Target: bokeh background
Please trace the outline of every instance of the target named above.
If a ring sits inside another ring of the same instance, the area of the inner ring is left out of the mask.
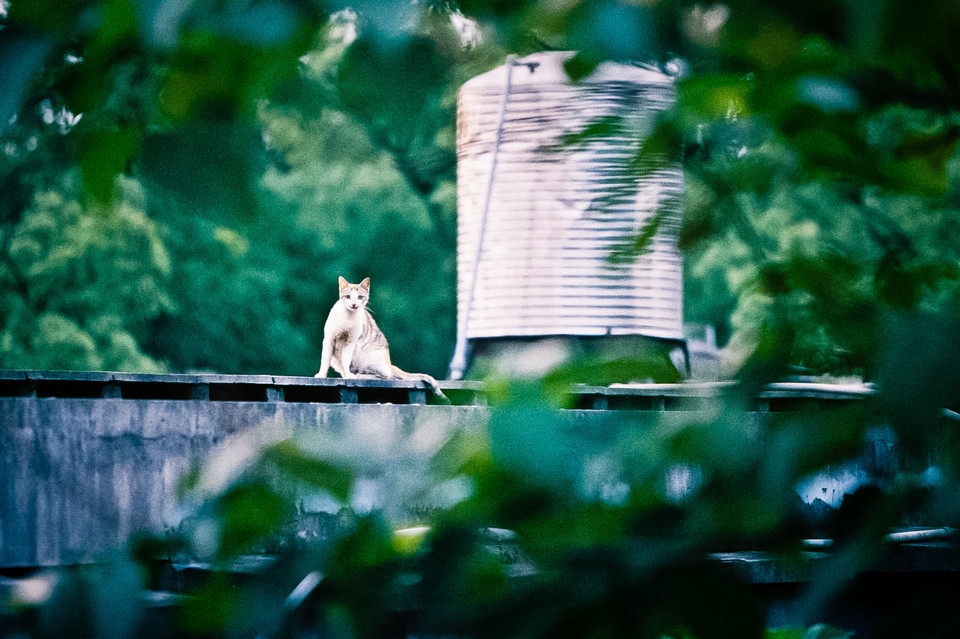
[[[197,544],[196,530],[155,531],[104,566],[70,568],[23,583],[31,597],[0,607],[18,636],[389,637],[399,610],[424,612],[405,626],[410,636],[543,637],[848,637],[848,632],[821,626],[819,614],[883,555],[890,529],[914,524],[960,529],[960,448],[956,434],[960,393],[960,163],[956,154],[960,127],[960,5],[952,0],[840,0],[691,2],[682,0],[357,0],[0,0],[0,368],[246,373],[310,376],[318,366],[323,320],[336,295],[336,277],[373,279],[372,308],[400,367],[445,376],[455,338],[455,99],[460,84],[518,54],[554,49],[578,52],[565,67],[574,82],[607,58],[660,65],[678,78],[678,98],[626,168],[641,177],[651,152],[682,152],[686,187],[682,231],[687,322],[714,328],[726,373],[742,383],[709,410],[681,423],[619,413],[616,426],[572,436],[556,400],[570,381],[622,381],[622,370],[576,361],[543,380],[489,384],[489,423],[446,440],[429,463],[415,466],[430,487],[463,488],[449,508],[410,510],[405,521],[345,509],[327,548],[293,548],[254,576],[235,569],[239,557],[262,548],[301,510],[296,491],[317,490],[346,505],[366,460],[337,458],[316,442],[287,441],[243,448],[211,490],[200,466],[183,480],[180,498],[200,516],[207,550],[204,579],[172,599],[162,625],[145,593],[160,591],[162,570]],[[811,625],[770,630],[756,593],[706,559],[716,552],[764,550],[790,562],[813,534],[836,541],[835,552],[809,580],[805,603]],[[866,434],[879,423],[896,441],[904,462],[882,487],[872,486],[815,529],[796,515],[798,481],[860,454]],[[846,411],[779,413],[757,428],[754,398],[763,385],[796,374],[868,379],[869,399]],[[919,580],[887,609],[879,637],[955,637],[957,586]],[[611,476],[618,493],[585,492],[558,472],[570,448],[574,459]],[[314,572],[317,599],[283,608]],[[672,495],[663,483],[677,474],[697,477],[689,492]],[[499,555],[487,553],[489,528],[512,530]],[[410,543],[397,542],[398,526],[427,524]],[[644,232],[624,244],[643,252]],[[534,565],[519,581],[509,567]]]
[[[502,63],[507,54],[566,48],[580,52],[567,68],[575,79],[605,58],[659,64],[679,77],[680,103],[662,121],[648,147],[683,148],[687,175],[682,248],[686,259],[686,321],[713,327],[733,374],[755,351],[811,373],[873,374],[882,355],[883,323],[890,312],[955,308],[957,295],[960,164],[956,161],[958,56],[952,50],[958,10],[948,1],[932,2],[921,15],[904,2],[722,3],[649,2],[376,2],[107,0],[89,3],[4,0],[0,7],[3,90],[0,105],[0,367],[311,375],[317,365],[323,318],[336,297],[336,277],[373,278],[373,309],[402,367],[445,377],[455,337],[456,166],[454,101],[461,82]]]

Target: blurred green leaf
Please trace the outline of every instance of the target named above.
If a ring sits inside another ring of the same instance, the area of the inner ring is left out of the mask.
[[[361,36],[347,48],[337,72],[337,83],[340,97],[348,108],[368,119],[377,127],[386,130],[401,140],[411,137],[419,125],[418,118],[422,117],[427,100],[439,89],[446,75],[446,65],[432,40],[418,36],[389,39],[374,35]]]
[[[366,577],[367,571],[392,570],[393,563],[399,558],[392,541],[392,532],[378,514],[373,513],[360,517],[348,533],[339,540],[330,558],[337,561],[327,567],[328,576],[335,580],[340,580],[357,585],[361,584]],[[378,587],[383,587],[387,585],[382,583]]]
[[[881,407],[897,431],[903,452],[910,455],[915,463],[922,464],[924,455],[935,435],[929,425],[936,423],[942,408],[957,405],[960,394],[960,369],[955,365],[960,351],[960,329],[955,316],[902,312],[890,315],[884,325],[884,338],[878,373],[878,384],[881,390]]]
[[[518,2],[515,0],[461,0],[458,4],[461,11],[467,15],[482,19],[487,18],[496,18],[500,19],[513,17],[519,14],[524,10],[524,6],[528,2]]]
[[[587,52],[577,52],[576,54],[564,62],[564,69],[569,77],[573,82],[577,82],[591,74],[597,66],[603,59]]]
[[[681,375],[670,359],[668,352],[664,348],[663,352],[622,358],[590,357],[581,358],[559,366],[549,372],[543,379],[544,388],[550,397],[560,401],[572,384],[577,383],[601,386],[616,383],[650,380],[661,383],[672,383],[681,381]]]
[[[489,432],[492,459],[497,466],[525,478],[534,485],[558,488],[570,481],[562,462],[565,455],[570,452],[568,446],[572,443],[562,432],[562,424],[556,412],[542,405],[527,405],[515,402],[497,408],[490,417]]]
[[[445,479],[455,476],[464,471],[480,472],[479,467],[486,467],[489,463],[489,442],[485,434],[469,432],[464,430],[456,430],[450,437],[437,451],[431,459],[431,467],[439,477]]]
[[[130,128],[99,131],[86,131],[83,139],[84,151],[80,165],[85,186],[98,203],[106,204],[113,201],[117,176],[124,172],[135,157],[139,149],[138,131]]]
[[[293,442],[288,440],[274,445],[264,452],[264,457],[275,465],[281,471],[310,486],[328,491],[334,498],[341,502],[347,501],[353,486],[354,479],[352,470],[309,455]]]
[[[213,573],[201,587],[193,591],[180,610],[181,624],[187,632],[202,634],[219,633],[236,626],[233,620],[237,617],[242,592],[229,574],[223,573]]]
[[[60,1],[54,0],[38,0],[34,2],[24,2],[12,3],[8,10],[10,23],[38,31],[48,30],[59,35],[66,33],[75,26],[75,21],[82,4],[75,0]]]
[[[950,127],[937,130],[912,132],[904,137],[895,152],[894,158],[882,168],[896,187],[904,191],[922,194],[937,195],[943,194],[948,186],[946,164],[955,154],[957,142],[957,132]]]
[[[479,532],[458,527],[446,527],[431,536],[429,553],[424,559],[421,567],[423,579],[419,592],[428,626],[452,632],[463,631],[483,618],[486,606],[496,607],[512,589],[504,563],[491,551],[481,545]]]
[[[125,557],[116,559],[104,566],[104,572],[96,584],[93,604],[96,629],[94,635],[106,639],[122,639],[135,633],[145,612],[137,594],[144,586],[142,576],[137,566]]]
[[[805,476],[856,457],[861,451],[872,417],[871,408],[863,402],[856,401],[827,412],[818,411],[815,406],[796,407],[794,411],[773,416],[768,445],[769,454],[768,479],[784,488],[793,485]],[[783,480],[773,481],[775,475],[783,475]]]
[[[546,567],[554,562],[566,560],[570,556],[597,550],[606,551],[617,548],[623,543],[631,527],[633,514],[624,508],[594,502],[582,504],[558,504],[559,508],[541,513],[535,513],[517,526],[523,548],[528,551],[535,562]]]
[[[684,126],[695,126],[697,122],[741,118],[751,114],[750,103],[751,84],[749,78],[731,73],[721,74],[717,73],[690,77],[677,82],[681,116],[685,118]]]
[[[627,237],[626,241],[615,245],[608,258],[612,265],[623,265],[632,263],[636,258],[645,254],[650,250],[650,245],[660,229],[665,217],[664,212],[658,211],[645,222],[639,233],[632,237]]]
[[[218,551],[220,556],[227,558],[251,551],[256,543],[279,531],[281,525],[292,516],[294,510],[291,503],[272,489],[269,485],[261,481],[251,481],[237,484],[229,489],[217,499],[216,509],[221,522]]]
[[[629,168],[637,179],[648,177],[653,173],[679,161],[679,156],[683,147],[683,138],[682,131],[668,118],[661,117],[652,132],[642,140],[639,150],[630,161]]]
[[[563,147],[588,143],[597,138],[606,138],[623,132],[623,115],[615,114],[602,117],[591,121],[579,131],[567,132],[561,135],[559,141],[561,147],[556,150],[562,151]]]
[[[257,208],[253,179],[259,148],[258,134],[254,129],[224,121],[201,120],[174,132],[153,134],[144,140],[142,166],[146,179],[167,191],[183,198],[201,211],[215,211],[235,215],[241,218],[251,218]]]
[[[370,514],[359,518],[354,526],[339,540],[326,558],[325,579],[324,585],[327,596],[324,606],[327,620],[338,632],[359,636],[377,636],[388,623],[388,612],[400,604],[399,594],[396,588],[401,556],[393,546],[392,533],[378,515]]]
[[[746,637],[765,637],[765,620],[762,607],[756,597],[745,586],[726,574],[720,566],[702,564],[687,566],[681,565],[661,571],[654,581],[656,585],[649,594],[653,598],[650,609],[657,611],[650,616],[656,630],[667,636],[691,636],[703,638]]]

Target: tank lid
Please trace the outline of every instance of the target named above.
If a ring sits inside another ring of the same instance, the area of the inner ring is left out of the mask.
[[[515,60],[511,84],[573,84],[562,65],[575,55],[573,51],[551,51],[535,53]],[[640,84],[671,84],[675,79],[650,65],[628,64],[608,61],[600,63],[590,74],[580,80],[577,84],[600,84],[610,82],[634,82]],[[463,88],[480,89],[488,87],[500,88],[505,86],[507,63],[471,79],[464,83]]]

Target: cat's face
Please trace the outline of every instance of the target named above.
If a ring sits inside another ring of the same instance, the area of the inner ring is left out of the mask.
[[[346,281],[343,277],[339,277],[340,298],[345,307],[349,310],[354,311],[359,309],[365,307],[369,299],[370,278],[365,278],[360,284],[352,284]]]

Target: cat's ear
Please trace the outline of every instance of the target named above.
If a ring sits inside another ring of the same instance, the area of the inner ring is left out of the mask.
[[[349,284],[345,278],[341,276],[338,278],[339,288],[341,291],[345,288],[349,286]]]
[[[370,279],[371,278],[367,277],[360,283],[360,287],[368,291],[369,291],[370,287]]]

